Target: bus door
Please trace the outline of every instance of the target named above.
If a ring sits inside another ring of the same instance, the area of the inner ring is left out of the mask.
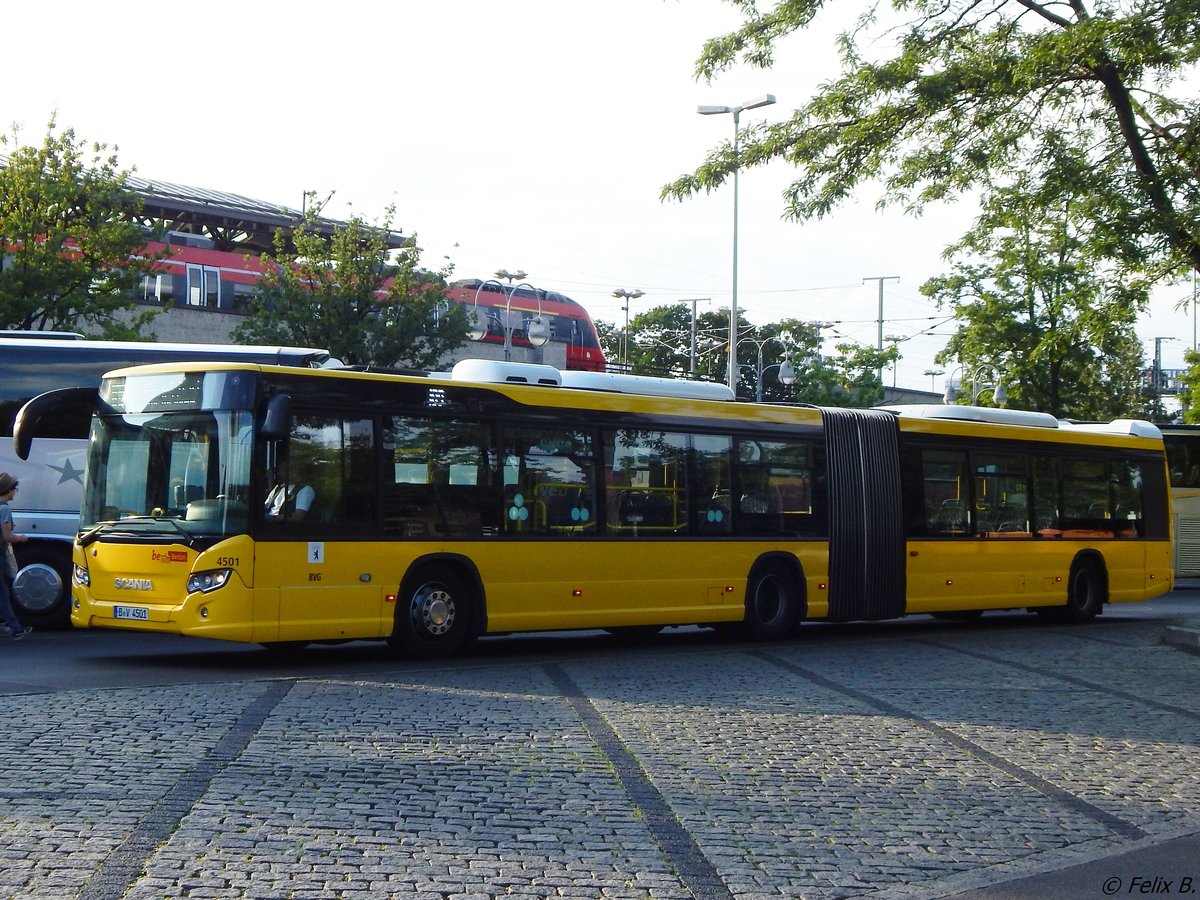
[[[833,620],[880,619],[901,616],[905,611],[906,571],[896,416],[881,411],[823,408],[822,413],[826,438],[829,503],[829,618]]]
[[[958,448],[913,446],[905,454],[907,528],[911,539],[908,563],[910,605],[917,611],[936,612],[1023,606],[1049,582],[1052,593],[1057,571],[1041,546],[1031,543],[1035,527],[1026,454]]]
[[[390,607],[385,615],[385,595],[396,586],[379,567],[382,553],[367,540],[355,540],[375,527],[376,485],[375,437],[372,420],[298,414],[292,420],[288,438],[268,444],[262,457],[266,466],[261,538],[256,545],[256,582],[266,590],[278,589],[278,641],[309,640],[319,637],[352,638],[380,637],[390,632]],[[259,610],[264,613],[277,599],[273,596],[260,598]]]

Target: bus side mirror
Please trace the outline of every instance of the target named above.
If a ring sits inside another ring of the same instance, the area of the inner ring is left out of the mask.
[[[287,436],[290,411],[290,394],[275,394],[269,398],[262,428],[262,436],[268,439],[281,439]]]
[[[67,406],[89,405],[94,410],[99,406],[99,389],[95,387],[74,387],[50,391],[39,395],[26,402],[20,409],[15,418],[13,428],[13,439],[14,449],[19,459],[28,460],[32,442],[41,421],[51,416],[58,410]]]

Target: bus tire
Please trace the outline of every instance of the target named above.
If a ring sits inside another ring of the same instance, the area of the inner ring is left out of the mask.
[[[1101,612],[1107,591],[1104,573],[1101,565],[1093,558],[1077,558],[1073,564],[1068,578],[1067,593],[1067,602],[1064,606],[1039,608],[1037,612],[1043,618],[1055,622],[1081,623],[1091,621]]]
[[[803,616],[797,578],[788,567],[777,561],[766,561],[758,565],[752,570],[747,586],[745,614],[742,625],[743,634],[750,639],[758,641],[776,641],[786,639],[794,634]]]
[[[15,612],[23,624],[50,630],[68,629],[70,625],[70,592],[71,562],[68,548],[63,552],[43,541],[32,541],[21,544],[14,548],[18,558],[19,571],[14,583],[13,599]]]
[[[441,567],[417,572],[403,584],[398,595],[393,632],[387,641],[392,650],[406,657],[424,659],[447,657],[465,647],[473,635],[474,598],[466,580],[451,568]]]

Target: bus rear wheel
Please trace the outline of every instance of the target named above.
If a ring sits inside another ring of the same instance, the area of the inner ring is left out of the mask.
[[[1099,564],[1089,559],[1078,559],[1073,565],[1068,578],[1067,603],[1063,606],[1037,609],[1038,614],[1049,621],[1079,623],[1090,621],[1101,612],[1105,598],[1106,590],[1103,572]]]
[[[398,596],[393,633],[387,642],[392,650],[409,657],[425,659],[449,656],[465,646],[472,635],[473,598],[470,589],[461,576],[449,569],[422,573],[406,582]]]
[[[777,641],[791,636],[799,626],[802,616],[800,597],[796,579],[786,567],[777,562],[766,562],[754,568],[747,585],[746,608],[742,628],[744,634],[751,639],[761,641]]]

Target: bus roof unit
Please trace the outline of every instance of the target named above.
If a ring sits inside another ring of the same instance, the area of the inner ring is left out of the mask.
[[[1059,428],[1060,421],[1048,413],[962,405],[895,405],[877,407],[904,416],[910,416],[915,418],[960,420],[994,424],[1030,427]]]
[[[450,375],[452,380],[488,383],[509,383],[564,387],[572,389],[688,399],[734,401],[733,392],[724,384],[676,379],[578,370],[559,371],[551,366],[477,359],[467,359],[456,363]]]

